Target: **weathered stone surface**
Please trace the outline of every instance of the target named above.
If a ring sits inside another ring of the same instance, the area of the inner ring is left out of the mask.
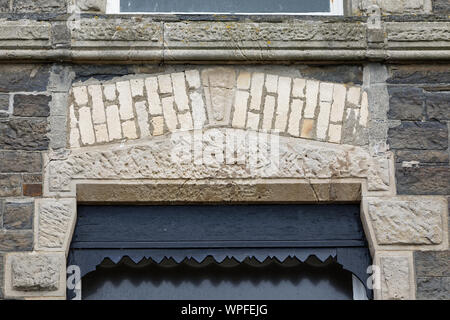
[[[51,102],[51,96],[41,95],[27,95],[19,94],[14,96],[14,110],[13,114],[16,116],[29,117],[48,117],[50,113],[49,103]]]
[[[386,30],[388,42],[392,42],[396,41],[400,42],[411,41],[448,41],[450,38],[449,24],[446,22],[404,22],[400,23],[386,23]]]
[[[408,199],[372,199],[368,201],[368,210],[375,232],[378,245],[413,244],[422,244],[426,245],[443,243],[443,216],[446,212],[446,208],[447,204],[443,201],[438,199],[422,199],[418,200]]]
[[[13,43],[18,40],[22,41],[29,40],[48,40],[50,36],[50,24],[49,22],[30,20],[21,20],[19,21],[2,21],[2,26],[0,29],[0,40],[12,40]],[[26,42],[22,42],[20,46],[27,46]]]
[[[57,255],[48,255],[40,254],[38,255],[16,255],[11,258],[11,285],[14,290],[21,291],[56,291],[60,286],[61,258]]]
[[[25,64],[21,65],[7,64],[2,64],[0,67],[0,92],[25,91],[45,91],[49,80],[49,73],[50,67],[47,65],[35,65]]]
[[[355,41],[355,43],[365,40],[365,28],[349,23],[338,23],[331,26],[325,23],[321,24],[313,24],[306,22],[268,23],[252,23],[252,24],[237,22],[193,22],[182,22],[166,23],[164,28],[165,32],[164,38],[169,44],[173,44],[177,42],[226,42],[230,45],[236,41],[256,41],[260,40],[265,42],[270,41],[306,41],[310,40],[323,41],[333,40],[336,41]]]
[[[28,0],[13,0],[13,11],[20,13],[26,13],[30,12],[37,13],[47,12],[58,13],[62,13],[66,12],[66,1],[56,0],[36,0],[32,1]]]
[[[67,190],[71,179],[181,179],[230,178],[274,177],[303,178],[367,178],[370,190],[388,190],[388,186],[382,180],[379,165],[367,152],[360,148],[345,146],[336,146],[329,144],[308,144],[305,140],[282,137],[276,137],[279,141],[279,152],[275,150],[275,154],[270,154],[271,149],[267,149],[267,158],[263,154],[262,165],[254,166],[254,157],[250,156],[249,151],[242,150],[244,165],[225,162],[222,157],[225,145],[215,145],[217,140],[209,140],[213,135],[217,139],[240,139],[244,141],[250,138],[245,131],[232,129],[224,130],[205,130],[201,151],[206,153],[213,148],[217,148],[217,157],[212,157],[211,162],[206,161],[201,165],[194,165],[191,151],[192,143],[192,134],[174,135],[170,138],[159,141],[150,141],[137,145],[125,148],[116,146],[100,151],[73,151],[66,161],[57,160],[51,161],[49,170],[50,188],[54,190]],[[172,155],[182,151],[190,155],[188,161],[174,161]],[[266,144],[260,148],[269,148]]]
[[[433,0],[433,13],[438,14],[446,15],[450,14],[450,3],[446,0]]]
[[[419,300],[450,300],[450,277],[418,277],[416,281],[417,281],[417,294],[416,298]]]
[[[417,277],[450,277],[450,251],[416,251],[414,254],[415,268],[415,272]]]
[[[429,149],[434,150],[444,150],[448,148],[448,129],[445,123],[430,121],[428,122],[402,122],[399,126],[389,129],[388,133],[389,137],[388,142],[392,150],[393,149],[414,149],[425,150]]]
[[[0,94],[0,111],[8,111],[9,109],[9,94]]]
[[[106,8],[106,0],[78,0],[77,3],[78,7],[82,10],[85,11],[104,12],[105,12]]]
[[[397,194],[426,195],[445,195],[450,194],[450,184],[447,182],[450,181],[450,170],[449,166],[425,166],[408,168],[406,167],[402,167],[399,163],[396,167]]]
[[[33,247],[33,232],[30,230],[0,230],[0,252],[4,252],[27,251],[31,251]]]
[[[335,65],[329,66],[325,65],[321,66],[300,66],[299,69],[301,75],[307,78],[323,81],[339,83],[351,84],[355,84],[362,85],[363,75],[363,70],[361,66],[349,65],[343,65]]]
[[[388,91],[390,96],[389,105],[389,109],[388,118],[398,120],[422,120],[424,116],[424,97],[423,89],[410,87],[395,87],[389,86]]]
[[[449,90],[444,92],[430,92],[426,94],[426,112],[429,119],[438,120],[450,120],[450,94]]]
[[[41,199],[38,206],[39,212],[36,213],[38,222],[37,241],[36,245],[41,249],[44,248],[57,248],[65,250],[63,246],[68,235],[69,231],[69,227],[75,216],[75,211],[71,200]]]
[[[0,252],[0,299],[3,299],[4,295],[4,257]]]
[[[12,150],[44,150],[48,149],[49,139],[47,136],[48,128],[46,119],[15,118],[8,121],[0,121],[0,148]]]
[[[408,257],[398,256],[383,256],[380,258],[381,270],[381,297],[385,300],[406,300],[412,298],[411,293],[410,275],[411,273],[409,261]]]
[[[21,196],[22,194],[22,180],[20,175],[18,174],[0,174],[0,197],[8,197]]]
[[[24,196],[33,197],[38,197],[42,196],[43,192],[43,188],[42,184],[28,184],[24,183],[23,186],[23,194]]]
[[[390,76],[387,80],[388,83],[397,84],[431,84],[450,83],[450,69],[448,65],[441,65],[437,64],[433,65],[396,65],[390,67]]]
[[[0,0],[0,13],[7,12],[11,11],[10,10],[10,0]],[[1,289],[0,291],[0,299],[1,297]],[[1,271],[1,267],[0,269]]]
[[[42,171],[42,158],[41,153],[37,152],[10,151],[9,151],[0,151],[0,173],[21,172],[36,173]]]
[[[405,161],[416,161],[420,163],[449,163],[449,154],[447,150],[395,150],[395,160],[397,163],[401,163]]]
[[[74,30],[72,34],[73,39],[80,41],[91,40],[95,41],[114,40],[122,40],[127,42],[132,41],[146,41],[146,46],[160,46],[162,39],[162,23],[153,21],[149,18],[138,17],[140,18],[120,19],[81,19],[80,21],[81,27]]]
[[[3,222],[3,227],[6,229],[18,229],[16,230],[25,229],[31,229],[32,227],[34,208],[34,202],[10,202],[6,201],[4,209]]]

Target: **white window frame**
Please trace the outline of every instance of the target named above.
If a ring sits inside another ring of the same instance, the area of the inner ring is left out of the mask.
[[[344,16],[344,0],[330,0],[330,12],[309,12],[287,13],[274,12],[272,13],[233,13],[236,15],[312,15],[335,16]],[[170,14],[172,13],[181,14],[231,14],[226,12],[171,12],[120,12],[120,0],[107,0],[106,14],[153,14],[151,15],[160,14]]]

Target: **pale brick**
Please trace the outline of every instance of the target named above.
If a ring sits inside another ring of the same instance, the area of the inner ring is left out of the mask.
[[[275,106],[276,100],[274,96],[271,96],[267,95],[265,99],[264,109],[263,116],[263,120],[262,129],[265,130],[271,130],[272,128],[272,124],[275,110]]]
[[[352,129],[352,134],[356,134],[357,126],[357,121],[353,122],[355,123],[350,122],[350,119],[359,119],[360,110],[358,109],[351,108],[347,108],[345,113],[346,123],[346,128],[348,128]]]
[[[333,84],[331,83],[320,82],[320,101],[327,102],[332,102],[333,94]]]
[[[122,127],[123,133],[125,138],[132,139],[136,139],[137,137],[136,127],[135,124],[134,120],[129,120],[122,123]]]
[[[264,81],[264,76],[266,76],[262,73],[254,73],[252,77],[250,94],[251,98],[250,105],[250,110],[260,110],[261,106],[262,97]]]
[[[301,137],[304,138],[313,138],[313,131],[315,123],[315,120],[308,119],[304,119],[301,131]]]
[[[170,132],[172,132],[176,131],[178,123],[176,113],[174,107],[174,101],[173,97],[164,97],[162,100],[162,104],[163,112],[166,124]]]
[[[132,101],[130,85],[130,81],[122,81],[116,83],[117,90],[119,95],[119,112],[121,120],[126,120],[133,119],[134,117]]]
[[[116,85],[114,84],[104,84],[103,87],[103,92],[105,97],[107,101],[115,101],[117,97],[116,89]]]
[[[260,118],[260,114],[255,113],[251,112],[248,112],[247,121],[247,125],[245,126],[249,129],[253,130],[257,130],[259,127]]]
[[[360,118],[359,122],[361,126],[365,127],[367,126],[369,113],[368,106],[368,97],[367,92],[363,92],[361,102]]]
[[[131,81],[130,79],[131,91],[133,97],[144,96],[144,80],[142,79],[132,79]]]
[[[297,136],[297,138],[300,134],[300,122],[302,118],[303,101],[298,99],[293,99],[292,103],[291,104],[291,111],[289,119],[288,129],[288,133],[293,136]]]
[[[360,88],[358,87],[350,87],[348,90],[347,97],[347,101],[352,104],[356,106],[359,106],[360,94]]]
[[[81,137],[81,140],[83,144],[91,144],[95,143],[95,138],[92,121],[91,116],[91,112],[90,108],[86,107],[83,107],[79,109],[79,125]]]
[[[317,121],[316,130],[316,138],[320,140],[325,140],[327,136],[327,130],[329,125],[329,121],[331,108],[331,104],[328,102],[320,102],[320,109]]]
[[[315,112],[317,105],[318,96],[319,88],[319,83],[318,81],[308,80],[306,83],[306,103],[304,115],[305,118],[313,119],[315,116]]]
[[[123,138],[122,137],[122,133],[120,120],[118,108],[116,105],[111,105],[106,108],[106,114],[109,137],[110,141]]]
[[[251,75],[249,72],[243,71],[244,72],[240,72],[240,73],[237,80],[237,87],[238,89],[247,90],[250,88],[251,79]]]
[[[106,122],[105,109],[104,110],[103,96],[102,89],[100,85],[89,85],[88,90],[92,100],[92,116],[94,124],[99,124],[104,123]]]
[[[205,105],[201,94],[197,92],[192,92],[190,95],[193,119],[194,129],[199,129],[203,127],[206,121],[206,114]]]
[[[178,108],[178,111],[182,111],[189,110],[189,101],[186,90],[186,84],[185,77],[183,72],[179,73],[175,73],[171,74],[173,87],[174,95],[175,102]]]
[[[345,86],[344,85],[336,84],[334,87],[333,96],[333,100],[331,112],[330,121],[338,123],[342,122],[345,107],[346,93],[347,91]]]
[[[305,92],[306,81],[305,79],[301,79],[295,78],[294,80],[293,78],[293,83],[292,96],[296,98],[304,98],[305,96]]]
[[[105,142],[109,141],[108,133],[106,124],[97,124],[95,125],[94,126],[95,134],[96,138],[96,142],[100,143],[101,142]]]
[[[153,135],[155,136],[162,135],[164,131],[164,118],[161,116],[156,116],[151,119],[151,121],[153,129]]]
[[[276,93],[278,89],[278,76],[274,75],[267,75],[266,77],[265,88],[266,86],[266,91],[270,93]]]
[[[341,141],[341,139],[342,125],[332,124],[330,124],[329,129],[328,136],[329,134],[329,142],[336,143],[340,143]]]
[[[186,80],[190,89],[196,89],[200,88],[201,85],[199,71],[197,70],[187,70],[189,71],[185,71]]]
[[[232,126],[236,128],[245,128],[247,112],[247,108],[249,96],[249,93],[244,91],[237,91],[236,96],[235,104],[235,108],[233,116]]]
[[[280,77],[278,81],[278,99],[277,104],[275,124],[274,129],[284,132],[286,129],[288,118],[289,106],[290,102],[291,82],[291,78],[285,77]]]
[[[72,104],[69,109],[70,119],[70,127],[72,128],[76,128],[77,126],[78,121],[77,120],[75,113],[74,107]]]
[[[73,91],[74,99],[77,105],[80,106],[86,106],[88,103],[88,98],[86,86],[80,86],[76,87],[73,87]]]
[[[140,132],[140,137],[145,137],[150,136],[149,126],[148,119],[148,115],[146,103],[145,101],[135,102],[135,107],[136,111],[137,119]]]
[[[147,93],[149,109],[149,113],[152,115],[160,115],[162,114],[162,110],[160,97],[158,93],[158,82],[156,77],[152,77],[150,78],[146,78],[145,81],[145,85]]]
[[[72,128],[70,132],[70,144],[71,148],[76,148],[80,147],[79,139],[80,137],[78,128]]]
[[[162,75],[158,76],[159,89],[160,93],[164,94],[167,93],[172,93],[172,83],[170,74],[166,74],[168,75]]]
[[[185,112],[187,113],[179,114],[178,115],[178,120],[180,124],[180,129],[184,131],[191,130],[192,130],[193,126],[193,122],[192,117],[190,112]]]

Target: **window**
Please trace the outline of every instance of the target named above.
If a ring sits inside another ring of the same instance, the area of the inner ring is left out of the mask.
[[[214,1],[208,0],[108,0],[106,12],[110,14],[125,13],[138,13],[161,14],[168,13],[191,14],[285,14],[308,15],[343,15],[344,7],[344,0],[317,0],[313,1],[307,0],[248,0],[244,1],[240,0]]]

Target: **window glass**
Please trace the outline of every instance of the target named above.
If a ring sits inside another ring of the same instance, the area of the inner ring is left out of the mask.
[[[331,12],[330,0],[317,0],[313,1],[307,0],[244,0],[246,1],[238,0],[216,1],[206,0],[120,0],[120,12],[140,12],[159,13],[172,12],[195,13],[300,13]]]

